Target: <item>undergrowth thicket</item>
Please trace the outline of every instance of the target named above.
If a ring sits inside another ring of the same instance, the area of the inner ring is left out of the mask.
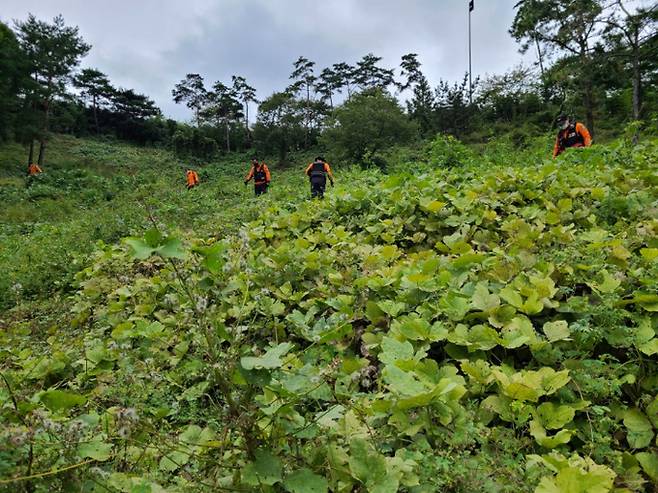
[[[378,171],[338,173],[341,184],[321,202],[301,200],[307,189],[292,192],[295,182],[264,201],[249,201],[250,216],[229,215],[227,231],[221,213],[203,216],[205,235],[170,231],[164,208],[142,211],[150,230],[117,243],[100,243],[86,266],[75,275],[77,291],[67,302],[65,322],[37,334],[29,322],[14,321],[0,335],[2,365],[1,406],[0,488],[15,490],[17,484],[33,491],[205,491],[374,492],[495,491],[578,492],[645,491],[658,481],[658,381],[657,377],[658,330],[658,145],[652,141],[633,147],[625,142],[570,152],[555,162],[496,146],[482,156],[452,140],[439,138],[419,154],[424,162],[400,163],[387,176]],[[236,217],[251,219],[244,227]]]

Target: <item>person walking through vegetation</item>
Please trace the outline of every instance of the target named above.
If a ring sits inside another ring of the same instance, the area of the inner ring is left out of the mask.
[[[27,174],[26,186],[29,187],[32,185],[37,176],[43,172],[42,168],[37,164],[33,163],[28,165]]]
[[[564,152],[567,148],[576,147],[587,147],[591,146],[592,138],[587,128],[582,123],[576,122],[572,122],[568,116],[564,115],[560,115],[557,120],[557,123],[560,127],[555,143],[553,153],[554,158]]]
[[[334,184],[334,177],[332,173],[331,168],[324,158],[319,156],[315,158],[314,162],[308,165],[305,174],[309,176],[311,188],[311,198],[320,197],[318,198],[323,198],[326,187],[327,176],[329,179],[333,188]]]
[[[187,189],[189,190],[193,188],[199,184],[199,179],[198,175],[195,170],[188,169],[186,172],[186,177]]]
[[[28,176],[35,176],[38,174],[43,172],[43,171],[37,164],[33,163],[28,166]]]
[[[253,177],[255,189],[255,195],[257,196],[267,192],[268,186],[271,180],[270,172],[267,166],[264,162],[259,162],[255,156],[251,161],[251,168],[244,181],[245,186]]]

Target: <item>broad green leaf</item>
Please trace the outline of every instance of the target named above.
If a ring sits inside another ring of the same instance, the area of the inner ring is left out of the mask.
[[[190,457],[191,453],[187,450],[180,450],[174,449],[162,457],[159,463],[159,469],[163,471],[170,472],[175,471],[189,462]]]
[[[439,306],[444,313],[451,319],[457,321],[462,320],[468,312],[470,308],[470,303],[468,298],[460,293],[454,291],[450,291],[441,298],[439,302]]]
[[[642,308],[648,311],[653,312],[658,312],[658,294],[648,293],[642,293],[636,292],[633,297],[632,302],[639,304]]]
[[[202,429],[197,425],[190,425],[179,435],[179,442],[185,446],[193,448],[198,451],[203,450],[206,445],[214,439],[214,432],[208,427]]]
[[[186,252],[182,248],[182,243],[178,238],[168,237],[155,251],[164,258],[173,258],[184,259],[186,256]]]
[[[328,483],[325,478],[314,473],[310,470],[306,468],[298,470],[286,477],[284,484],[285,489],[292,493],[326,493],[328,490]]]
[[[357,479],[365,485],[368,492],[377,493],[395,493],[398,491],[399,481],[388,468],[386,460],[382,455],[378,453],[364,440],[359,438],[354,438],[350,444],[350,450],[349,465],[352,476]]]
[[[87,400],[85,396],[76,393],[55,389],[44,392],[40,397],[40,401],[49,409],[54,412],[67,411],[76,406],[85,404]]]
[[[500,305],[500,298],[498,295],[490,293],[486,283],[480,282],[477,285],[474,291],[473,297],[471,301],[473,308],[486,312],[492,310]]]
[[[445,207],[446,203],[436,200],[434,200],[422,206],[429,211],[435,213],[441,210]]]
[[[603,269],[600,275],[601,280],[593,283],[588,283],[589,286],[597,292],[605,294],[613,292],[620,286],[621,282],[610,274],[607,270]]]
[[[270,486],[282,480],[282,464],[280,459],[267,450],[257,450],[255,454],[255,461],[250,463],[243,469],[242,474],[243,482],[248,485],[253,486],[267,485]]]
[[[519,292],[514,289],[514,288],[510,286],[505,286],[500,292],[500,297],[512,306],[518,309],[521,309],[523,305],[523,299]]]
[[[430,324],[425,319],[413,314],[412,315],[403,317],[396,320],[392,325],[392,329],[402,335],[407,339],[414,340],[424,340],[428,339],[430,331]]]
[[[650,261],[652,261],[658,258],[658,248],[643,248],[639,250],[642,256],[642,257]]]
[[[393,301],[389,300],[385,300],[377,302],[377,304],[382,311],[392,317],[397,317],[401,312],[405,310],[407,304]]]
[[[543,330],[549,342],[554,342],[562,340],[570,340],[570,330],[567,322],[562,320],[561,321],[547,322],[543,325]]]
[[[488,350],[498,345],[501,341],[496,330],[489,326],[483,324],[479,324],[470,328],[468,336],[469,343],[476,349],[483,350]]]
[[[658,428],[658,397],[655,397],[653,401],[648,405],[646,409],[646,413],[649,419],[655,428]]]
[[[202,263],[210,273],[216,274],[220,272],[224,264],[224,259],[223,255],[227,248],[227,244],[220,242],[218,242],[213,245],[208,247],[202,246],[197,246],[193,248],[193,251],[200,254],[203,259]]]
[[[384,457],[379,454],[370,446],[366,440],[359,438],[353,438],[350,443],[350,451],[349,464],[352,475],[361,482],[366,483],[371,477],[386,476],[387,469]]]
[[[523,303],[520,308],[520,310],[528,315],[538,314],[543,310],[544,306],[542,302],[539,297],[538,293],[534,289],[530,295]]]
[[[635,454],[635,457],[641,465],[642,469],[649,477],[654,483],[658,483],[658,454],[655,452],[641,452]]]
[[[611,469],[605,466],[597,465],[592,462],[587,468],[583,467],[567,467],[562,469],[553,477],[543,477],[536,489],[534,493],[608,493],[612,490],[614,479],[616,475]]]
[[[658,338],[654,338],[649,341],[640,345],[638,348],[641,352],[649,356],[651,356],[658,353]]]
[[[498,328],[502,327],[513,319],[517,312],[513,306],[507,305],[503,305],[493,310],[490,314],[488,318],[489,323],[493,326]]]
[[[155,248],[151,247],[146,243],[142,240],[137,238],[128,238],[124,240],[132,249],[132,256],[139,260],[145,260],[149,258],[155,252]]]
[[[654,338],[656,334],[652,326],[651,318],[644,317],[639,323],[637,329],[633,331],[633,338],[636,345],[640,346],[650,341]]]
[[[366,304],[365,313],[368,319],[374,324],[378,323],[385,319],[386,312],[383,311],[378,305],[378,304],[372,301],[368,301]]]
[[[569,442],[573,434],[572,430],[561,430],[556,434],[552,436],[547,436],[546,431],[537,420],[531,420],[529,425],[530,433],[535,439],[539,445],[545,448],[551,449]]]
[[[387,245],[383,247],[382,248],[381,253],[380,253],[382,257],[383,258],[390,261],[398,256],[398,250],[397,246],[393,245]]]
[[[281,343],[276,346],[269,348],[263,356],[257,357],[241,357],[241,365],[245,370],[260,369],[270,369],[279,368],[284,363],[280,358],[293,348],[293,343]]]
[[[623,422],[627,430],[627,441],[632,448],[644,448],[650,444],[654,436],[652,426],[649,420],[638,408],[626,410],[623,416]]]
[[[530,386],[520,382],[511,383],[504,388],[504,393],[508,396],[515,400],[537,402],[541,394],[541,390]]]
[[[545,402],[537,407],[537,417],[545,428],[550,430],[562,428],[563,426],[572,421],[575,415],[575,411],[570,405],[560,405],[549,402]]]
[[[380,361],[387,364],[393,364],[398,360],[408,360],[413,358],[414,354],[414,349],[410,342],[407,341],[401,342],[395,339],[386,336],[382,339],[381,346],[381,351],[378,356]]]
[[[154,248],[161,244],[163,238],[160,232],[156,228],[151,228],[145,233],[144,238],[145,243],[149,246]]]
[[[391,390],[396,393],[407,396],[413,396],[424,393],[427,390],[425,386],[415,378],[412,373],[404,371],[393,365],[387,365],[382,373],[385,382],[387,382]]]
[[[90,458],[99,461],[107,461],[112,455],[112,451],[113,445],[110,443],[106,443],[99,439],[95,439],[88,442],[83,442],[78,446],[77,455],[83,459]]]
[[[556,371],[551,368],[545,367],[538,371],[542,376],[542,385],[547,395],[552,394],[564,386],[571,380],[569,376],[569,370]]]
[[[503,344],[505,347],[512,348],[517,347],[523,344],[532,345],[538,341],[538,337],[534,329],[532,322],[524,315],[518,315],[511,320],[510,322],[505,324],[502,331],[503,339]]]

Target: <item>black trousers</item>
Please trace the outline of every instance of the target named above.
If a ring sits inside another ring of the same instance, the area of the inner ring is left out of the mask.
[[[323,198],[326,187],[326,177],[323,176],[319,177],[311,177],[310,181],[311,189],[311,198],[320,197],[318,198]]]
[[[267,193],[267,189],[268,185],[267,183],[262,183],[264,184],[256,184],[255,187],[255,195],[258,196],[262,194]]]

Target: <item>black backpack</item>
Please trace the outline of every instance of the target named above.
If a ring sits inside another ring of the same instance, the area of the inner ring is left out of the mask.
[[[325,163],[321,161],[315,161],[312,165],[310,172],[310,176],[313,177],[318,177],[320,176],[325,177]]]

